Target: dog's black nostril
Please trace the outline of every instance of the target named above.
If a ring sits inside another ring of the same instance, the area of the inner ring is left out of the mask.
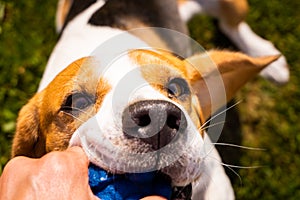
[[[166,101],[156,100],[151,100],[147,101],[143,101],[135,103],[131,105],[124,111],[122,119],[123,131],[125,135],[129,138],[135,138],[139,139],[144,142],[151,145],[152,149],[156,150],[161,148],[165,146],[171,142],[176,136],[179,132],[183,132],[186,128],[186,120],[182,112],[177,106],[172,103]]]
[[[169,115],[167,119],[167,125],[169,128],[178,130],[180,126],[180,118],[177,116],[173,115]]]
[[[139,126],[143,127],[147,126],[151,123],[151,119],[149,115],[150,114],[146,114],[133,118],[133,121]]]

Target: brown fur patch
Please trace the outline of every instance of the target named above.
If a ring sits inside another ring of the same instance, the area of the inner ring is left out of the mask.
[[[95,70],[98,67],[96,62],[91,58],[82,58],[72,63],[64,70],[42,91],[36,94],[22,110],[19,115],[17,128],[13,143],[12,156],[24,155],[30,157],[40,157],[50,151],[59,150],[63,150],[67,148],[71,137],[75,130],[83,123],[96,114],[97,110],[99,109],[106,94],[110,91],[111,87],[105,79],[99,78]],[[94,101],[87,109],[80,111],[78,116],[62,110],[62,106],[68,97],[74,93],[83,93],[93,97]]]

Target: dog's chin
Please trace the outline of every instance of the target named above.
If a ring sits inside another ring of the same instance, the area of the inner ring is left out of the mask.
[[[166,154],[162,151],[158,153],[146,148],[138,148],[141,144],[137,142],[136,144],[137,148],[145,150],[145,152],[136,152],[135,148],[134,153],[130,153],[134,149],[112,149],[108,147],[98,146],[95,138],[79,137],[79,132],[76,131],[73,135],[70,142],[70,146],[81,146],[84,150],[90,162],[112,174],[141,173],[153,171],[157,171],[170,179],[173,186],[183,187],[188,185],[201,177],[201,173],[204,169],[204,161],[200,158],[196,159],[194,155],[198,155],[194,152],[201,147],[187,148],[189,150],[181,151],[181,155],[177,155],[179,151],[174,146],[170,146]],[[102,142],[106,144],[111,144],[108,142]],[[134,146],[132,142],[130,147]],[[123,146],[127,147],[130,145],[125,145]],[[126,140],[122,141],[126,143]]]

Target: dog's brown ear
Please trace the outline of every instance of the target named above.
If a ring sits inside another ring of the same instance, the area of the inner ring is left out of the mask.
[[[12,149],[11,153],[12,157],[19,156],[24,156],[31,157],[35,158],[40,157],[45,153],[45,143],[43,137],[40,132],[39,120],[39,106],[41,101],[40,99],[40,95],[36,94],[21,110],[18,117],[17,121],[16,132],[13,140]]]
[[[256,58],[253,58],[241,53],[224,51],[212,51],[205,55],[201,54],[193,56],[187,59],[188,65],[192,64],[192,69],[189,73],[189,77],[192,87],[198,98],[202,110],[203,118],[206,120],[218,109],[226,104],[230,100],[233,98],[236,93],[242,86],[256,75],[265,67],[280,57],[279,55],[273,56],[268,56]]]

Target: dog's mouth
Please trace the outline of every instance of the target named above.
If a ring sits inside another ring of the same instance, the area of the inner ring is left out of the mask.
[[[141,173],[136,173],[114,174],[110,173],[95,165],[91,164],[89,167],[89,183],[93,193],[101,199],[140,199],[149,196],[155,195],[159,196],[164,197],[169,200],[190,200],[192,193],[192,184],[183,187],[172,186],[172,181],[170,177],[160,171],[156,171]]]
[[[127,199],[138,200],[145,197],[152,196],[160,196],[165,198],[169,200],[190,200],[192,195],[192,184],[188,184],[185,186],[174,186],[173,184],[175,181],[170,176],[163,172],[164,168],[160,168],[163,170],[157,170],[149,172],[137,173],[127,172],[116,170],[110,171],[110,167],[103,169],[102,165],[96,162],[100,160],[94,159],[98,155],[96,151],[92,152],[96,154],[94,156],[88,153],[90,161],[89,172],[89,184],[94,194],[98,197],[103,200],[108,200],[113,199],[120,200]],[[78,142],[79,137],[74,137],[72,145],[77,145],[83,147],[87,152],[91,152],[84,148],[87,146],[92,147],[94,146],[87,145],[86,140],[82,140],[83,143]],[[105,161],[105,155],[101,154]]]
[[[155,195],[164,197],[169,200],[187,200],[191,199],[192,191],[191,183],[184,187],[174,187],[173,184],[191,182],[184,179],[180,178],[181,171],[183,164],[176,160],[181,158],[182,149],[186,148],[186,144],[194,138],[185,133],[188,125],[185,115],[180,108],[168,102],[156,100],[157,101],[144,101],[131,105],[122,116],[122,127],[119,131],[123,130],[123,134],[116,134],[115,138],[124,138],[123,141],[110,139],[115,135],[108,137],[107,132],[111,132],[116,133],[115,129],[104,129],[107,127],[98,124],[99,121],[96,116],[90,119],[74,133],[69,144],[83,147],[91,162],[89,169],[90,186],[95,195],[104,200],[109,199],[140,199],[149,196]],[[172,167],[177,169],[172,170],[167,166],[176,161],[177,165]],[[157,127],[160,131],[155,135],[150,135],[156,132]],[[181,180],[174,180],[179,177]],[[168,172],[168,174],[164,170]]]

